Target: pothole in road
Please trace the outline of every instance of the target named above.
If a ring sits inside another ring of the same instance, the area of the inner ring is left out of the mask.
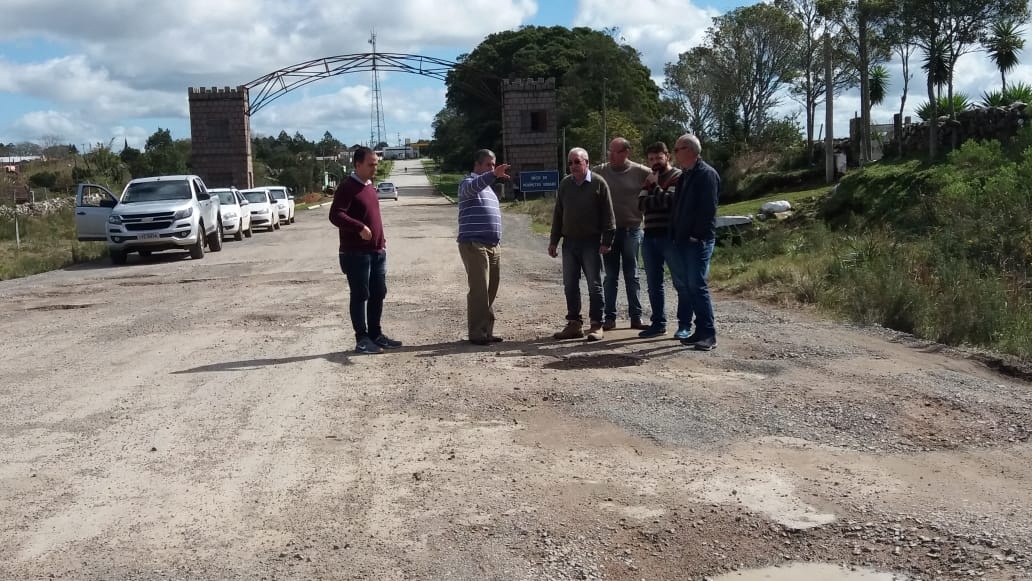
[[[877,572],[869,569],[847,568],[841,566],[828,564],[794,564],[789,566],[771,567],[731,573],[711,578],[715,581],[904,581],[906,577],[898,574]]]
[[[83,309],[95,306],[92,304],[58,304],[54,305],[47,305],[30,308],[26,310],[43,311],[51,311],[66,310]]]
[[[588,355],[572,355],[543,366],[548,369],[565,370],[606,369],[637,366],[643,364],[646,360],[640,357],[618,354],[592,354]]]

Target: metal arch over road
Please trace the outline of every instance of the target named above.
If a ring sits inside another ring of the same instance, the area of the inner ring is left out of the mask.
[[[379,71],[402,72],[426,76],[445,81],[449,72],[462,64],[431,57],[399,53],[375,53],[366,53],[334,56],[312,60],[281,69],[254,80],[244,85],[251,95],[249,113],[252,115],[276,99],[290,91],[325,78],[348,73]],[[489,89],[485,84],[480,87],[468,87],[466,88],[499,105],[498,93]]]

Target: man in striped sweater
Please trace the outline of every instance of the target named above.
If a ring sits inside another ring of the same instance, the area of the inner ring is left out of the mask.
[[[670,155],[665,142],[657,142],[646,148],[647,163],[652,170],[639,195],[639,207],[644,215],[644,232],[642,253],[648,288],[648,296],[652,313],[650,326],[639,333],[639,337],[648,338],[660,336],[666,333],[667,321],[665,307],[664,275],[671,245],[669,238],[670,211],[672,207],[674,194],[681,170],[670,165]],[[677,315],[678,319],[678,329],[675,339],[683,339],[689,336],[692,318],[691,301],[684,288],[676,287],[678,299]]]
[[[490,186],[499,178],[508,178],[506,171],[510,166],[506,164],[496,164],[496,156],[490,149],[480,149],[475,155],[473,171],[460,182],[458,189],[458,248],[467,274],[469,289],[467,297],[468,338],[472,344],[485,345],[503,340],[493,334],[495,319],[493,304],[499,287],[500,269],[501,213],[498,197]]]

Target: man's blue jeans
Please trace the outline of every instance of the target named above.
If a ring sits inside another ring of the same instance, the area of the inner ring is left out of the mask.
[[[651,237],[647,235],[643,238],[642,253],[648,289],[648,296],[652,313],[651,318],[652,325],[656,327],[665,327],[667,323],[665,308],[665,287],[664,282],[665,270],[664,266],[671,263],[672,242],[665,232],[663,234]],[[677,311],[678,329],[690,329],[692,322],[692,306],[691,299],[686,287],[673,280],[677,298]]]
[[[708,287],[708,274],[710,259],[713,252],[715,240],[693,242],[676,240],[671,242],[670,267],[675,287],[684,287],[695,318],[695,333],[703,338],[716,337],[712,303]]]
[[[642,319],[642,306],[640,300],[640,286],[638,270],[638,256],[642,241],[642,228],[627,228],[617,227],[614,241],[609,253],[601,256],[605,270],[605,276],[603,285],[605,302],[604,313],[606,320],[616,320],[619,279],[622,268],[628,302],[628,314],[631,319]]]
[[[357,341],[367,337],[376,338],[382,334],[381,319],[386,291],[386,252],[374,253],[356,252],[354,253],[340,253],[339,257],[341,270],[347,277],[350,293],[350,316]]]
[[[580,285],[581,274],[583,273],[586,280],[589,298],[589,312],[590,322],[602,323],[603,317],[602,260],[599,250],[599,240],[583,241],[564,239],[562,247],[563,281],[568,313],[566,319],[570,321],[583,321],[581,313],[582,307]]]

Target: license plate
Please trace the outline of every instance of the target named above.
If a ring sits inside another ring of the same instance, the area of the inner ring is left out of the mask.
[[[160,237],[159,234],[155,233],[146,233],[138,235],[141,240],[155,239],[157,239]]]

